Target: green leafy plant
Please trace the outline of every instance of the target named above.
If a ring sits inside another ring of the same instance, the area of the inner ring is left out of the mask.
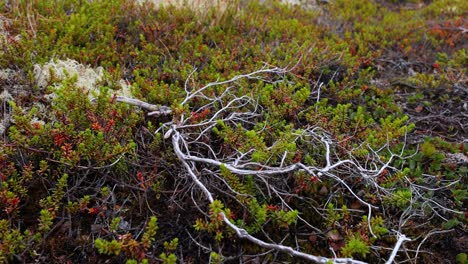
[[[146,256],[155,239],[158,227],[156,216],[151,216],[147,224],[146,229],[140,241],[133,239],[131,234],[127,233],[123,235],[118,236],[118,239],[113,239],[110,241],[100,238],[96,239],[94,242],[95,247],[99,252],[101,254],[119,256],[122,252],[128,257],[131,262],[133,258],[137,258],[140,261],[147,261]],[[164,252],[161,255],[165,263],[173,263],[175,256],[169,255],[168,257]],[[168,244],[166,250],[170,250],[177,247],[177,238]],[[114,220],[119,218],[115,218],[111,225],[111,226],[115,231],[117,223],[121,221]]]
[[[407,189],[399,189],[401,190],[397,190],[389,199],[390,203],[395,206],[400,208],[403,209],[409,206],[411,202],[412,194],[411,195],[411,190]]]
[[[341,252],[344,256],[349,257],[359,254],[363,257],[365,257],[369,252],[369,248],[364,241],[359,238],[355,237],[352,237],[341,250]]]
[[[457,253],[456,259],[457,263],[464,264],[468,263],[468,261],[467,254],[465,253],[459,253],[458,255]]]
[[[149,1],[117,0],[104,1],[46,0],[0,3],[0,176],[0,262],[64,261],[73,263],[86,258],[98,262],[175,263],[178,259],[220,263],[243,252],[235,261],[248,262],[249,254],[264,262],[299,262],[303,259],[322,262],[354,262],[353,258],[372,263],[391,258],[391,251],[378,250],[397,246],[389,230],[399,230],[412,239],[423,237],[453,239],[445,233],[429,233],[438,228],[454,229],[466,227],[466,148],[463,110],[467,55],[464,38],[466,1],[354,1],[338,0],[325,4],[284,5],[281,1],[199,1],[178,5],[157,5]],[[447,254],[428,239],[418,256],[436,261]],[[408,251],[395,262],[414,259],[418,242],[404,244]],[[156,237],[178,238],[164,243]],[[451,254],[462,252],[454,243]],[[330,252],[330,247],[340,256],[336,259]]]

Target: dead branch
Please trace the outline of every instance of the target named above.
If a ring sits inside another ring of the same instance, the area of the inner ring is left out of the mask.
[[[186,97],[182,101],[181,105],[189,105],[196,98],[206,100],[207,104],[196,111],[200,111],[205,108],[213,108],[216,102],[218,106],[217,110],[209,115],[206,119],[196,123],[192,122],[192,116],[185,117],[183,113],[179,120],[167,123],[161,126],[156,132],[165,131],[164,138],[171,139],[173,150],[183,167],[185,172],[209,202],[213,203],[215,194],[212,189],[218,189],[208,184],[204,183],[197,170],[200,166],[212,174],[217,174],[215,178],[222,179],[218,169],[222,166],[235,175],[252,175],[265,184],[269,196],[277,196],[287,208],[294,209],[281,197],[289,191],[273,183],[276,177],[298,171],[305,172],[312,176],[316,176],[321,180],[328,178],[345,188],[355,199],[368,208],[367,220],[370,233],[375,237],[371,224],[374,209],[378,208],[353,191],[352,187],[340,176],[345,172],[356,177],[361,177],[366,183],[375,188],[379,195],[392,195],[392,189],[380,186],[376,180],[381,173],[388,169],[397,172],[398,168],[390,167],[394,159],[407,159],[403,155],[403,148],[399,154],[391,153],[388,144],[377,150],[371,149],[368,160],[365,164],[360,164],[358,160],[352,156],[342,159],[334,150],[337,143],[333,141],[327,132],[318,127],[311,126],[292,131],[296,141],[304,142],[325,149],[324,158],[325,166],[308,166],[300,162],[288,164],[285,160],[287,152],[283,154],[280,164],[271,164],[252,161],[251,156],[254,149],[244,152],[237,150],[230,154],[215,151],[209,143],[203,142],[202,138],[209,138],[210,131],[221,121],[234,127],[254,123],[256,119],[264,117],[260,104],[253,98],[247,95],[236,96],[230,91],[231,87],[227,88],[218,96],[212,94],[208,95],[204,93],[208,88],[220,85],[232,85],[241,79],[254,79],[268,81],[261,75],[280,76],[285,74],[288,70],[276,68],[265,68],[251,73],[237,76],[225,81],[218,81],[210,83],[200,88],[189,89],[187,79],[185,86]],[[277,250],[316,263],[365,263],[348,258],[329,258],[308,254],[284,245],[276,243],[266,242],[251,235],[244,229],[231,222],[227,216],[221,213],[222,221],[234,231],[236,235],[266,249]],[[167,115],[173,113],[168,106],[157,106],[135,99],[118,96],[117,101],[127,103],[155,113]],[[435,207],[443,210],[458,213],[425,197],[424,194],[432,190],[424,186],[412,183],[410,179],[405,179],[413,192],[412,205],[416,200],[435,203]],[[398,239],[387,262],[392,263],[404,242],[411,240],[399,231],[397,235]],[[398,230],[416,213],[408,211],[401,216]],[[384,162],[380,159],[379,152],[390,151],[391,157]],[[315,230],[320,230],[307,222],[303,218],[298,217],[301,222]],[[232,194],[231,199],[236,193],[231,186],[226,187]],[[221,181],[224,185],[230,185],[225,181]],[[447,187],[455,183],[447,183]]]

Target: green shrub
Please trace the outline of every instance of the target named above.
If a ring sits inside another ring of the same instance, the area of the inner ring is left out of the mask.
[[[394,247],[391,230],[398,230],[418,240],[437,228],[460,228],[467,224],[462,214],[466,201],[466,164],[448,158],[466,155],[466,144],[462,143],[464,118],[458,115],[464,101],[462,90],[466,74],[466,52],[463,43],[465,1],[436,0],[424,5],[421,1],[334,1],[311,10],[274,1],[231,1],[223,12],[213,7],[200,10],[128,0],[94,1],[45,1],[12,1],[0,4],[0,70],[7,68],[15,71],[14,77],[0,71],[0,87],[15,98],[9,104],[3,93],[0,125],[10,126],[0,145],[0,262],[31,262],[36,259],[53,262],[57,256],[73,263],[84,258],[99,262],[141,263],[189,261],[195,257],[207,262],[220,263],[241,252],[245,255],[256,255],[263,262],[298,262],[290,256],[267,251],[253,242],[239,239],[222,216],[258,239],[288,246],[303,252],[332,258],[329,247],[342,256],[375,263],[391,254],[377,249]],[[170,108],[170,115],[147,115],[146,110],[121,102],[121,95]],[[440,132],[420,119],[428,110],[448,123]],[[286,71],[270,71],[229,82],[225,80],[271,66],[285,67]],[[179,135],[185,163],[175,154],[174,135]],[[190,171],[215,199],[208,205],[206,198]],[[394,261],[405,261],[414,257],[413,250],[409,250]],[[436,111],[445,108],[455,113],[449,119]],[[405,8],[409,2],[418,2],[414,9]],[[81,75],[80,70],[91,73],[95,78]],[[404,246],[414,249],[415,242]]]

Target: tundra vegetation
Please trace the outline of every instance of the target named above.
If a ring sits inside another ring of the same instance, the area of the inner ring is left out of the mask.
[[[153,2],[126,0],[87,1],[79,0],[13,0],[0,2],[0,82],[1,90],[0,201],[0,263],[305,263],[467,263],[467,123],[467,1],[456,0],[412,1],[325,0],[313,6],[287,5],[277,1],[223,1],[222,6],[158,5]]]

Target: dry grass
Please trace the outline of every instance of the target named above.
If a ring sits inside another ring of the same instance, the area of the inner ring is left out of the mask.
[[[237,0],[136,0],[140,3],[151,2],[157,7],[162,6],[168,6],[172,5],[176,7],[189,7],[190,9],[198,11],[203,18],[206,12],[212,8],[218,9],[220,17],[226,10],[231,9],[239,10],[240,3],[247,1]],[[306,9],[313,10],[321,10],[319,6],[315,0],[280,0],[282,3],[292,5],[299,5]],[[264,2],[264,0],[259,2]]]
[[[239,1],[236,0],[136,0],[141,3],[147,2],[151,2],[157,6],[167,6],[172,5],[178,7],[188,7],[195,10],[202,12],[202,13],[209,9],[214,7],[219,9],[220,12],[223,13],[227,10],[228,7],[233,6]]]

